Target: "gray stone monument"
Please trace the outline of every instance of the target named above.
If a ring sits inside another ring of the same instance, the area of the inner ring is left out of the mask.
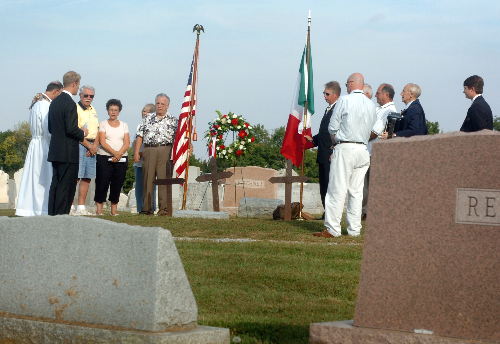
[[[0,308],[0,343],[217,343],[229,343],[229,330],[197,325],[197,306],[170,231],[165,229],[124,225],[95,218],[64,216],[44,216],[21,218],[0,218],[0,251],[1,259]]]

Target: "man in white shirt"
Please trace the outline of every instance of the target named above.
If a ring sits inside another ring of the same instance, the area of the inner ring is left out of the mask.
[[[380,106],[376,108],[376,114],[377,118],[370,135],[370,140],[367,146],[368,151],[371,158],[371,152],[373,143],[379,140],[378,136],[384,132],[388,114],[397,111],[393,101],[393,98],[395,94],[394,88],[389,84],[384,83],[379,86],[375,95],[377,102]],[[363,192],[362,220],[366,220],[368,198],[369,176],[370,169],[369,168],[365,176]]]
[[[364,177],[370,163],[369,154],[366,147],[369,140],[371,131],[376,119],[375,105],[363,94],[364,78],[361,73],[354,73],[348,79],[346,84],[348,95],[340,97],[334,109],[328,130],[332,136],[332,140],[336,143],[331,159],[331,166],[328,190],[325,200],[325,225],[326,229],[322,232],[315,232],[314,236],[325,237],[337,237],[341,235],[341,220],[346,196],[348,192],[348,203],[346,217],[348,224],[348,235],[359,236],[361,227],[361,214]]]
[[[373,92],[372,87],[368,84],[365,83],[363,86],[363,92],[367,98],[371,100],[373,96]]]

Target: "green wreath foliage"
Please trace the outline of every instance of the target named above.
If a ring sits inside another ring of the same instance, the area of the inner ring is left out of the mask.
[[[209,129],[205,136],[209,153],[213,151],[213,139],[215,136],[215,157],[219,159],[225,159],[235,161],[239,158],[247,154],[248,150],[255,141],[252,131],[252,126],[242,117],[230,112],[224,115],[216,109],[218,115],[213,122],[209,122]],[[226,146],[224,139],[230,131],[236,135],[236,139],[230,144]]]

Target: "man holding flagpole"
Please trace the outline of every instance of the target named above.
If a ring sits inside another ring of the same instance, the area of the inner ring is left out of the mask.
[[[363,94],[364,76],[359,73],[354,73],[348,79],[346,84],[348,95],[340,97],[334,109],[328,129],[335,144],[332,156],[328,190],[325,200],[325,225],[326,229],[322,232],[315,232],[313,236],[324,237],[337,237],[341,235],[341,222],[346,194],[348,192],[348,204],[346,214],[348,226],[347,231],[350,236],[360,236],[364,178],[370,163],[370,159],[367,147],[371,131],[376,120],[376,109],[374,103]]]

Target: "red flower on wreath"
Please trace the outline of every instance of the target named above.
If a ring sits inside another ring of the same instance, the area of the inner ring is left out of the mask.
[[[237,150],[236,153],[237,156],[241,156],[242,155],[242,151],[241,150]]]
[[[248,128],[249,127],[249,123],[246,123],[245,121],[244,125]]]
[[[245,131],[246,130],[241,130],[238,135],[241,139],[242,139],[248,135]]]
[[[221,134],[217,137],[220,139],[224,138],[223,137],[223,135]]]
[[[230,122],[234,125],[237,125],[238,124],[238,120],[235,118]]]
[[[228,115],[223,115],[223,118],[226,118],[227,116]]]
[[[255,137],[252,137],[251,140],[251,142],[254,142],[255,141]]]
[[[220,149],[222,150],[225,149],[225,145],[220,145]]]

